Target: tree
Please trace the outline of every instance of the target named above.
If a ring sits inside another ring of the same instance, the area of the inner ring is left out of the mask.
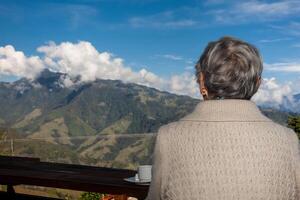
[[[297,134],[299,139],[300,139],[300,116],[289,116],[288,119],[288,127],[293,129],[296,133]]]

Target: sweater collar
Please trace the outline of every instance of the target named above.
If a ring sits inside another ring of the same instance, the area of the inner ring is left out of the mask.
[[[250,100],[234,99],[225,99],[221,100],[210,100],[200,101],[192,113],[188,115],[180,120],[203,121],[259,121],[272,122],[272,120],[268,118],[263,114],[261,112],[254,102]]]

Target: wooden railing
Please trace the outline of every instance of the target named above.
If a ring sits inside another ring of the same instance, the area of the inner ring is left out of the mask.
[[[0,185],[7,185],[7,192],[1,195],[16,196],[13,186],[22,184],[68,189],[82,191],[95,192],[118,195],[123,195],[119,198],[125,198],[126,196],[135,197],[139,199],[144,199],[147,194],[149,185],[137,185],[126,182],[122,179],[136,175],[136,171],[132,170],[118,169],[98,167],[78,165],[43,162],[36,158],[26,158],[18,157],[0,156]]]

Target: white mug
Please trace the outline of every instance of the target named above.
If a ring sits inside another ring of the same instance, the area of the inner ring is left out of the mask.
[[[138,168],[138,177],[140,181],[151,181],[151,172],[152,166],[150,165],[140,165]]]

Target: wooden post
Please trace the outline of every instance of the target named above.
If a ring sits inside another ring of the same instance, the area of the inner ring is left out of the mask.
[[[15,194],[15,189],[14,191],[13,185],[7,185],[7,193],[13,195]]]
[[[12,138],[11,141],[11,156],[14,156],[14,143]]]

